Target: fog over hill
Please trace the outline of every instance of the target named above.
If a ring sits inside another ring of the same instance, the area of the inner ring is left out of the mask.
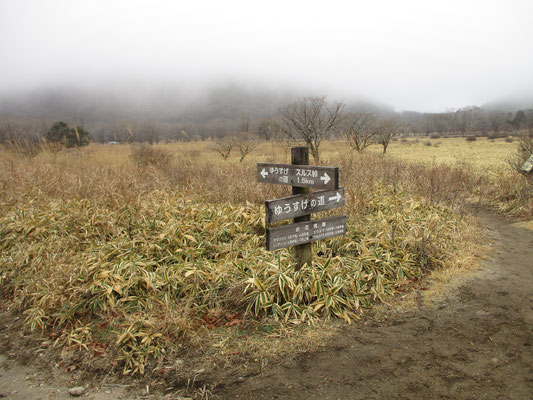
[[[489,110],[498,110],[510,112],[515,112],[519,110],[529,109],[533,109],[533,93],[522,93],[522,94],[498,99],[484,104],[482,108]]]
[[[280,90],[234,83],[225,83],[197,89],[185,86],[171,85],[129,85],[101,87],[61,86],[0,94],[0,116],[4,117],[8,116],[25,117],[49,121],[60,120],[76,120],[81,117],[88,123],[99,123],[119,120],[140,121],[146,120],[173,123],[201,123],[219,120],[236,120],[245,115],[257,120],[272,117],[279,113],[280,108],[303,97],[324,95],[320,90],[306,90],[298,88]],[[394,106],[377,100],[355,94],[348,96],[328,96],[328,101],[341,101],[345,103],[347,112],[372,112],[379,116],[390,116],[396,112]],[[497,110],[509,112],[533,108],[533,94],[527,93],[491,101],[481,105],[471,104],[490,111]],[[405,110],[400,113],[407,120],[416,120],[426,113],[416,110]]]
[[[151,120],[163,122],[206,122],[219,119],[234,120],[246,115],[256,119],[266,118],[276,115],[281,107],[302,97],[322,95],[311,91],[291,90],[280,91],[234,84],[225,84],[199,90],[183,89],[176,86],[163,85],[139,89],[113,89],[107,88],[97,89],[69,87],[43,89],[7,95],[0,98],[0,116],[14,116],[35,118],[49,120],[57,120],[78,118],[81,114],[85,120],[92,122],[107,122],[115,120]],[[327,97],[331,101],[343,101],[349,111],[367,111],[382,115],[392,114],[395,110],[392,106],[370,99],[355,95],[350,98],[339,98]]]

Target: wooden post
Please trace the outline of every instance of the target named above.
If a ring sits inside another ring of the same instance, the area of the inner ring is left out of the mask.
[[[294,253],[296,261],[296,271],[300,270],[304,264],[312,265],[312,261],[311,242],[306,244],[298,245],[294,246]],[[308,147],[301,146],[291,148],[291,163],[294,165],[309,165],[309,152]],[[308,188],[292,186],[292,193],[293,195],[309,193],[310,189]],[[294,218],[294,222],[303,222],[311,220],[311,215],[307,215]]]

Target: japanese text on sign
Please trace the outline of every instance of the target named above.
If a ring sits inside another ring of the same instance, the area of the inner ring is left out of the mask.
[[[265,201],[266,220],[270,223],[306,215],[317,212],[328,210],[335,208],[344,206],[344,187],[337,190],[330,191],[326,190],[322,190],[306,194],[290,196],[283,198]]]
[[[304,187],[313,187],[323,189],[338,189],[338,167],[308,166],[300,166],[284,164],[277,164],[259,163],[257,166],[257,176],[258,182],[297,186]]]
[[[275,228],[267,229],[267,250],[275,250],[283,248],[311,242],[345,234],[347,217],[345,216],[339,216],[307,222],[296,223]]]

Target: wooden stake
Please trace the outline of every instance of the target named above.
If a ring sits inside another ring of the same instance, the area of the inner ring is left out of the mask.
[[[311,243],[294,246],[294,252],[296,263],[296,271],[300,270],[304,264],[312,265]],[[309,152],[308,147],[301,146],[291,148],[291,163],[294,165],[309,165]],[[311,189],[307,188],[292,186],[292,193],[293,195],[309,193]],[[303,222],[311,220],[311,215],[302,216],[294,218],[294,222]]]

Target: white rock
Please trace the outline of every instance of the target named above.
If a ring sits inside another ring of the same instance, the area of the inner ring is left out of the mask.
[[[84,394],[85,392],[85,388],[82,386],[78,386],[80,387],[74,387],[68,390],[69,394],[74,397],[78,397]]]

